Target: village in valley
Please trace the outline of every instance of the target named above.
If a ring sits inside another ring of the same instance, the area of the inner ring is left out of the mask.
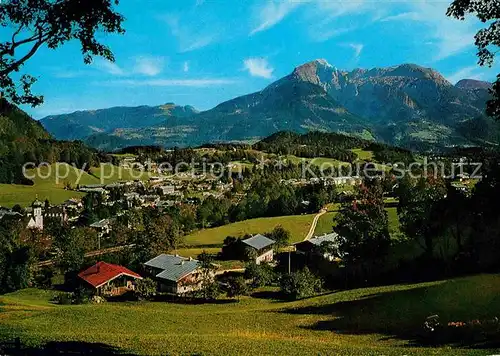
[[[500,78],[497,61],[500,45],[500,0],[396,1],[312,1],[284,0],[209,1],[199,0],[134,2],[122,0],[0,0],[0,356],[299,355],[408,355],[483,356],[500,354]]]

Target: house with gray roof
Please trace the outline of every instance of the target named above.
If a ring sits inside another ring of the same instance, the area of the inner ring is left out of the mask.
[[[194,259],[182,257],[177,255],[162,254],[144,263],[144,266],[149,275],[158,282],[158,288],[161,292],[165,292],[180,295],[190,292],[199,288],[201,280],[200,262]]]
[[[306,255],[310,258],[315,258],[321,256],[328,260],[332,261],[336,258],[332,253],[325,251],[332,249],[338,249],[340,244],[340,238],[338,234],[333,232],[329,234],[325,234],[321,236],[317,236],[308,240],[302,241],[295,244],[296,249],[297,253]]]
[[[261,234],[256,235],[242,241],[249,249],[254,250],[256,254],[255,261],[257,265],[263,262],[270,262],[274,259],[273,250],[273,246],[275,243],[275,241]]]

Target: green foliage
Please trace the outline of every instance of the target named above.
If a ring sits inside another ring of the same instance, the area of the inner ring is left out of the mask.
[[[52,140],[50,136],[43,128],[40,123],[32,119],[23,111],[1,98],[0,101],[0,183],[19,183],[32,185],[33,183],[23,176],[22,165],[27,162],[37,165],[43,162],[53,163],[58,162],[65,162],[74,165],[79,168],[88,168],[99,161],[98,156],[94,150],[88,148],[80,142],[65,142]]]
[[[311,158],[318,157],[328,157],[347,162],[353,162],[358,156],[349,150],[352,149],[367,146],[369,142],[358,138],[334,133],[312,132],[302,135],[290,132],[283,131],[272,135],[259,142],[254,145],[255,149],[270,153],[274,153],[282,155],[294,155],[300,157],[307,157]]]
[[[443,180],[430,176],[421,178],[416,182],[409,179],[400,180],[399,189],[399,198],[398,213],[401,224],[401,229],[408,237],[422,241],[428,258],[433,256],[436,238],[438,237],[437,231],[441,222],[437,218],[436,214],[440,214],[437,208],[437,202],[446,196],[447,190]]]
[[[180,233],[180,228],[178,220],[169,215],[158,215],[155,211],[151,215],[143,214],[144,227],[143,231],[138,230],[131,233],[131,239],[135,245],[133,248],[136,260],[140,263],[142,261],[146,261],[160,254],[176,249],[180,244],[182,240],[182,237]],[[137,215],[134,219],[139,217]]]
[[[70,293],[65,292],[61,292],[54,297],[54,302],[61,305],[71,305],[72,303],[72,294]]]
[[[108,0],[94,1],[86,6],[82,6],[78,0],[66,0],[53,2],[41,1],[20,0],[6,3],[0,7],[0,27],[12,33],[6,36],[7,40],[0,43],[0,84],[1,96],[9,99],[18,104],[30,104],[34,106],[43,103],[43,97],[31,94],[31,86],[36,82],[36,78],[25,74],[19,77],[17,74],[28,60],[35,54],[40,47],[46,46],[50,49],[55,49],[70,41],[76,41],[80,42],[84,63],[90,64],[94,56],[101,56],[109,60],[114,61],[113,55],[108,47],[99,42],[96,35],[100,32],[111,33],[123,33],[122,23],[123,17],[114,11],[112,1]]]
[[[364,278],[367,274],[378,273],[371,267],[375,264],[383,264],[383,261],[387,254],[390,243],[390,239],[387,213],[384,208],[383,193],[381,186],[378,180],[367,181],[359,188],[354,200],[355,201],[342,203],[341,211],[336,215],[333,228],[335,232],[339,234],[340,238],[339,254],[342,258],[346,266],[356,274],[362,273],[354,278]]]
[[[227,296],[230,298],[237,298],[237,297],[246,295],[249,291],[248,285],[247,285],[245,280],[242,276],[238,276],[236,277],[232,277],[227,280],[228,285]]]
[[[3,293],[28,287],[33,282],[33,263],[35,259],[34,253],[31,247],[23,243],[22,235],[23,229],[22,224],[15,221],[11,221],[3,218],[0,222],[0,293]]]
[[[153,280],[149,278],[145,278],[141,280],[137,280],[136,283],[134,291],[135,296],[140,300],[149,300],[155,296],[157,291],[157,283]]]
[[[448,9],[447,15],[463,21],[467,15],[471,14],[477,17],[483,23],[488,24],[486,28],[479,29],[475,37],[475,43],[478,49],[479,64],[482,65],[492,66],[495,56],[498,51],[494,51],[500,44],[500,16],[498,10],[498,2],[494,0],[472,1],[464,0],[454,0]],[[487,102],[487,114],[495,119],[500,120],[500,74],[499,74],[491,92],[494,97]]]
[[[252,288],[256,288],[260,287],[273,285],[276,280],[276,274],[272,266],[266,263],[256,264],[254,261],[247,264],[245,270],[245,278],[252,280],[251,284]]]
[[[84,256],[86,251],[94,250],[96,245],[97,239],[94,231],[88,228],[75,228],[73,229],[63,229],[58,233],[53,236],[52,235],[54,248],[56,252],[55,260],[58,267],[65,272],[76,272],[80,270],[84,264]]]
[[[281,291],[286,298],[294,300],[301,299],[313,296],[320,292],[321,292],[322,286],[321,280],[312,273],[311,273],[307,267],[302,270],[289,274],[282,274],[279,280]]]
[[[219,284],[215,279],[215,271],[217,267],[215,266],[213,257],[204,250],[198,257],[198,261],[200,262],[200,271],[201,275],[200,282],[200,288],[195,290],[193,294],[197,298],[199,298],[207,301],[211,301],[215,300],[219,297],[222,292],[220,289]]]
[[[43,267],[39,270],[37,272],[34,277],[35,285],[40,288],[48,289],[48,288],[52,287],[52,278],[54,277],[55,273],[54,269],[53,268],[49,266],[50,267]]]
[[[274,247],[277,249],[287,246],[290,244],[291,235],[289,231],[284,228],[280,225],[278,225],[269,233],[265,234],[266,236],[275,241],[275,243]]]

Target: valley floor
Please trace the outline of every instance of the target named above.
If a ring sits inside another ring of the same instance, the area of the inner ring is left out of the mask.
[[[81,348],[122,351],[144,355],[162,354],[245,355],[375,355],[431,354],[440,355],[474,355],[491,354],[493,350],[474,348],[456,348],[449,346],[436,348],[415,346],[414,337],[421,332],[426,316],[438,314],[442,322],[492,318],[500,313],[500,275],[480,275],[471,277],[428,283],[379,287],[337,292],[296,302],[282,302],[272,298],[275,292],[271,289],[262,290],[237,302],[223,300],[216,304],[195,305],[161,302],[110,302],[99,305],[64,306],[51,304],[50,300],[55,292],[29,289],[1,296],[0,337],[7,340],[20,336],[23,344],[35,347],[50,341]]]

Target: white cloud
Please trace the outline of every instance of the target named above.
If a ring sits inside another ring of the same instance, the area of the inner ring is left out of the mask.
[[[349,28],[344,28],[328,30],[318,31],[314,31],[311,33],[311,37],[313,41],[318,42],[322,42],[326,41],[330,39],[355,30],[355,29],[356,28],[353,27]]]
[[[117,76],[121,76],[125,75],[125,74],[124,70],[115,63],[103,59],[99,59],[94,62],[95,67],[100,70],[112,75]]]
[[[380,19],[381,22],[400,21],[408,20],[417,21],[422,20],[422,19],[421,15],[417,12],[405,12],[394,15],[393,15],[385,17]]]
[[[360,56],[364,48],[364,44],[355,43],[351,43],[347,45],[354,50],[354,55],[355,59],[358,59]]]
[[[418,31],[418,34],[422,36],[426,43],[432,43],[436,48],[436,52],[431,60],[438,61],[456,55],[473,46],[474,42],[474,36],[477,30],[473,20],[460,21],[446,16],[446,11],[449,4],[445,2],[417,1],[405,3],[410,11],[386,17],[380,20],[381,22],[400,21],[410,21],[417,22],[427,27],[429,31]]]
[[[183,64],[183,71],[185,72],[189,72],[190,68],[189,66],[189,62],[187,61],[186,60]]]
[[[220,85],[228,85],[237,83],[235,80],[226,78],[202,78],[200,79],[159,79],[137,80],[119,80],[104,82],[100,82],[97,84],[106,85],[119,85],[135,87],[143,86],[162,87],[206,87]]]
[[[476,63],[476,65],[474,65],[462,68],[457,71],[446,76],[446,77],[451,83],[455,84],[460,80],[465,79],[469,79],[484,80],[485,76],[485,73],[483,72],[484,68],[479,67]]]
[[[164,58],[162,57],[145,56],[141,56],[135,58],[134,72],[142,75],[151,76],[155,76],[161,73],[163,69],[164,63]]]
[[[193,27],[181,25],[179,17],[171,16],[164,16],[162,19],[166,22],[170,29],[171,34],[176,38],[179,44],[179,52],[187,52],[196,50],[208,46],[216,41],[217,37],[216,32],[209,32],[214,31],[211,27],[210,31],[208,27],[198,23],[197,29],[193,31]]]
[[[268,79],[271,78],[274,70],[269,64],[265,58],[249,58],[244,60],[244,68],[249,71],[252,76],[266,78]]]
[[[272,1],[265,1],[263,6],[258,11],[257,20],[257,24],[249,34],[252,35],[259,32],[264,31],[272,27],[280,22],[290,13],[302,3],[298,1],[288,0],[283,0],[278,2]]]

